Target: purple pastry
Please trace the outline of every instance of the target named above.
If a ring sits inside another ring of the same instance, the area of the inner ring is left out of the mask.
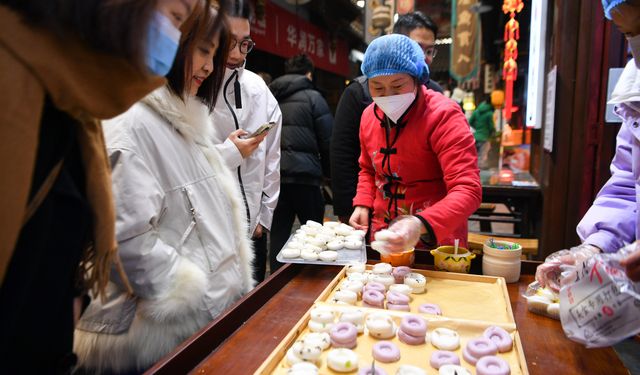
[[[437,350],[432,353],[430,360],[430,364],[433,368],[438,369],[442,366],[448,364],[456,365],[460,365],[460,360],[457,354],[451,351],[445,351]]]
[[[410,345],[420,345],[426,342],[426,335],[418,336],[412,336],[401,330],[398,330],[397,335],[399,340],[404,343]]]
[[[358,373],[358,375],[387,375],[386,371],[383,369],[378,367],[374,367],[373,371],[370,366],[366,366],[366,367],[361,368]]]
[[[442,315],[442,312],[440,308],[437,304],[427,303],[423,303],[425,304],[421,304],[418,308],[418,311],[422,313],[426,313],[434,315]]]
[[[380,341],[373,346],[372,350],[373,358],[379,362],[388,363],[395,362],[400,360],[400,351],[396,344],[392,342],[388,341]]]
[[[403,284],[404,282],[404,278],[407,274],[411,273],[411,268],[406,266],[397,266],[399,267],[394,267],[391,274],[394,278],[396,283],[399,284]]]
[[[383,293],[377,290],[373,289],[369,289],[364,291],[362,296],[363,302],[367,305],[371,307],[384,308],[384,298],[385,298]]]
[[[463,356],[466,361],[474,366],[478,360],[483,357],[488,356],[492,356],[498,353],[498,349],[495,343],[491,340],[484,337],[479,338],[471,339],[467,344],[463,352]]]
[[[400,325],[400,329],[406,333],[415,336],[425,336],[427,331],[427,323],[422,317],[413,315],[409,315],[402,318]]]
[[[339,322],[332,326],[329,333],[331,338],[332,342],[341,343],[350,343],[357,339],[357,335],[358,333],[356,327],[352,323],[346,322]]]
[[[476,375],[510,375],[510,369],[509,365],[506,361],[501,358],[494,356],[486,356],[479,359],[476,364]]]
[[[483,336],[489,339],[495,343],[500,353],[506,352],[511,350],[513,345],[513,341],[510,334],[502,328],[497,326],[490,326],[484,331]]]

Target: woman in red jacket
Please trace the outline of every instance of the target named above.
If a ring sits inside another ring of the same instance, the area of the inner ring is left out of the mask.
[[[420,239],[427,245],[452,244],[457,238],[464,247],[467,241],[467,219],[478,207],[481,201],[481,187],[474,139],[466,119],[457,104],[440,94],[428,89],[418,82],[425,82],[429,72],[419,45],[404,35],[393,34],[379,37],[367,48],[361,70],[367,76],[373,102],[362,114],[360,131],[361,153],[359,161],[360,170],[356,196],[353,201],[355,208],[349,223],[357,229],[367,230],[371,213],[371,235],[388,226],[390,231],[382,239],[381,247],[388,252],[400,252],[415,246]]]

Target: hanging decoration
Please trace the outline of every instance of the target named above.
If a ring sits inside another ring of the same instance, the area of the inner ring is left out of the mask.
[[[480,19],[478,15],[474,10],[479,4],[477,0],[452,0],[452,37],[450,65],[450,75],[468,89],[475,88],[479,85],[479,80],[474,81],[477,78],[479,71],[480,53],[481,43],[480,44],[481,29]],[[470,80],[474,82],[469,83],[464,82]]]
[[[504,0],[502,9],[505,14],[509,14],[510,18],[505,26],[504,39],[505,43],[504,62],[502,76],[505,83],[505,101],[504,116],[507,123],[511,119],[513,104],[513,90],[514,82],[517,78],[518,73],[517,64],[518,51],[519,29],[519,23],[516,19],[516,13],[520,13],[524,6],[523,0]]]
[[[376,37],[392,33],[393,25],[393,15],[395,12],[395,0],[371,0],[366,2],[365,13],[365,23],[366,27],[365,34],[365,42],[368,44],[372,42]]]

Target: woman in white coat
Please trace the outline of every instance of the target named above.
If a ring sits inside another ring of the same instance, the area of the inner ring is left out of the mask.
[[[104,132],[111,163],[117,217],[116,223],[119,252],[134,295],[127,295],[120,279],[114,278],[109,286],[106,300],[95,297],[81,318],[75,333],[75,349],[81,369],[93,373],[131,373],[145,370],[226,309],[254,286],[251,267],[253,253],[248,235],[246,214],[237,182],[212,144],[211,109],[221,85],[227,51],[225,30],[213,30],[213,19],[204,20],[203,9],[193,15],[183,28],[180,47],[166,86],[157,90],[132,107],[128,112],[104,124]]]

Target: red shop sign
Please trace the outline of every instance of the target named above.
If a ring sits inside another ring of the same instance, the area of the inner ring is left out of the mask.
[[[251,25],[251,37],[256,43],[255,48],[270,53],[286,58],[304,52],[313,60],[315,67],[324,70],[346,77],[349,73],[348,58],[348,48],[345,40],[330,39],[328,33],[271,2],[265,1],[265,10],[263,19],[254,18]]]

